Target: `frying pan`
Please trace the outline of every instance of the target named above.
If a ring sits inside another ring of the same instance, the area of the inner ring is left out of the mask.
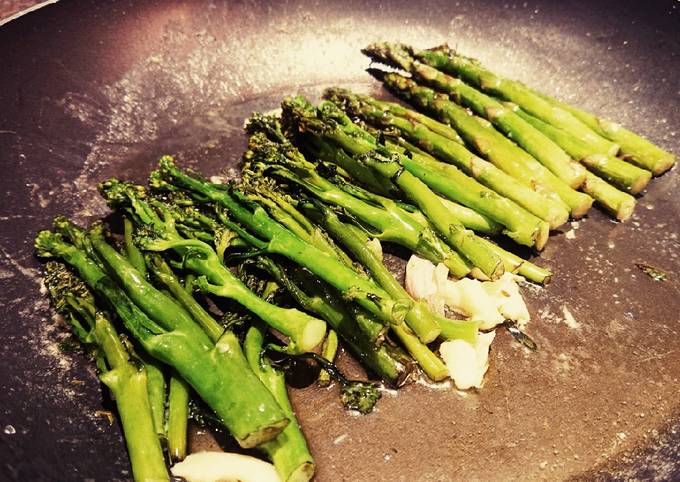
[[[4,312],[0,322],[0,478],[27,480],[126,480],[131,476],[119,427],[96,412],[110,406],[87,360],[67,350],[66,328],[54,317],[40,289],[39,266],[32,253],[32,237],[61,213],[85,222],[108,212],[96,195],[95,183],[112,175],[142,182],[161,154],[174,153],[185,166],[199,167],[204,173],[235,172],[245,142],[240,126],[250,111],[275,109],[283,95],[301,92],[316,100],[325,86],[338,85],[381,96],[388,96],[363,70],[369,64],[358,50],[372,40],[398,40],[425,47],[447,42],[506,75],[621,122],[679,154],[680,18],[677,2],[477,1],[313,2],[89,1],[53,4],[0,27],[0,278]],[[374,414],[356,418],[341,409],[334,389],[292,388],[292,398],[318,463],[318,481],[585,478],[680,478],[679,311],[680,274],[677,172],[653,181],[629,223],[617,224],[597,210],[553,236],[541,259],[557,272],[550,287],[525,289],[533,319],[528,330],[541,349],[530,354],[502,332],[495,343],[486,387],[478,393],[464,393],[416,383],[384,396]],[[634,266],[642,261],[671,273],[667,282],[655,282]],[[211,447],[225,439],[193,433],[192,448]],[[351,373],[357,369],[346,356],[342,363]],[[566,309],[576,322],[564,322]]]

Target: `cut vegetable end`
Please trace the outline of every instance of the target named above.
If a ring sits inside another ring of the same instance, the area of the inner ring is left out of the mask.
[[[628,199],[620,203],[618,207],[616,214],[617,220],[623,222],[630,218],[634,211],[636,203],[635,199]]]
[[[568,221],[569,217],[569,213],[566,209],[564,211],[551,217],[552,218],[546,220],[549,224],[551,230],[556,229],[563,225]]]
[[[489,276],[488,276],[480,269],[476,267],[475,267],[470,270],[469,274],[471,278],[477,279],[481,281],[487,281],[489,280]]]
[[[640,175],[632,184],[629,189],[630,194],[637,194],[641,192],[647,186],[651,179],[651,173],[647,172]]]
[[[418,338],[422,343],[427,344],[431,343],[438,338],[442,330],[438,328],[433,328],[423,333],[419,333]]]
[[[254,448],[277,437],[288,424],[289,420],[285,417],[284,419],[274,422],[249,434],[244,438],[235,437],[237,441],[242,448]]]
[[[581,186],[585,181],[586,176],[585,169],[584,167],[579,164],[576,165],[582,169],[578,169],[579,174],[574,176],[573,177],[573,178],[569,180],[568,185],[573,189],[577,189],[581,187]]]
[[[535,246],[536,250],[541,251],[545,246],[549,238],[550,226],[548,223],[544,222],[539,225],[535,235]]]
[[[591,208],[594,201],[592,197],[587,200],[585,200],[580,204],[572,208],[571,213],[571,217],[575,219],[579,219],[586,215],[590,208]]]
[[[449,378],[449,373],[447,368],[443,365],[435,371],[432,370],[426,371],[426,375],[434,382],[439,382]]]
[[[320,344],[324,339],[326,332],[326,324],[324,321],[316,319],[307,323],[303,332],[300,342],[299,349],[304,352],[310,351]]]
[[[549,284],[552,279],[553,274],[550,270],[540,267],[529,262],[525,262],[520,267],[517,273],[522,276],[526,279],[532,282],[540,284],[545,285]]]
[[[670,154],[669,155],[658,160],[655,165],[653,171],[654,176],[658,176],[664,173],[673,167],[676,161],[675,155]]]
[[[301,465],[292,472],[285,482],[307,482],[311,480],[314,476],[315,471],[315,467],[313,463],[309,462],[305,462],[305,463]]]
[[[620,151],[620,147],[618,144],[614,143],[613,142],[607,152],[607,154],[611,155],[612,156],[616,156]]]

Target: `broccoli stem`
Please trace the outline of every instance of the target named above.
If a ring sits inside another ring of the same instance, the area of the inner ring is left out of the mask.
[[[328,333],[322,347],[321,354],[322,357],[333,364],[338,350],[338,337],[336,332],[331,329]],[[317,378],[318,383],[322,385],[328,385],[330,382],[330,375],[325,369],[321,369]]]
[[[315,472],[314,462],[288,396],[284,374],[274,368],[263,353],[264,335],[264,330],[260,323],[254,322],[248,329],[244,342],[244,352],[251,369],[272,394],[284,411],[290,422],[282,432],[274,440],[264,443],[260,447],[271,459],[282,481],[287,482],[305,482],[311,480]]]
[[[74,331],[82,343],[96,345],[100,380],[111,390],[121,422],[135,481],[146,481],[150,480],[165,481],[169,479],[160,442],[155,430],[148,389],[147,367],[136,364],[130,360],[130,356],[107,314],[101,310],[97,312],[92,294],[81,281],[61,263],[50,261],[45,268],[45,283],[55,308],[69,319]]]
[[[167,444],[169,456],[172,462],[177,462],[182,460],[186,457],[187,449],[187,432],[189,412],[189,386],[177,373],[173,373],[170,378],[168,399],[167,422]]]
[[[153,359],[145,359],[144,364],[147,374],[147,382],[149,398],[155,430],[160,440],[166,440],[165,419],[166,384],[164,374],[162,369],[162,365],[157,361]]]
[[[49,231],[42,231],[36,239],[36,248],[39,255],[58,257],[76,269],[87,285],[109,304],[130,332],[151,356],[175,368],[200,396],[217,414],[242,447],[252,447],[274,438],[289,421],[274,399],[249,368],[236,337],[227,331],[215,345],[196,324],[193,329],[187,329],[184,323],[176,323],[177,315],[172,312],[183,309],[177,305],[165,304],[166,316],[159,316],[158,324],[138,307],[116,283],[82,250],[64,241],[61,236]],[[109,263],[124,270],[134,270],[125,258]],[[163,311],[157,310],[156,315],[163,315]]]
[[[218,323],[193,297],[193,286],[188,284],[183,286],[170,267],[159,255],[152,255],[151,258],[150,268],[154,275],[168,290],[182,306],[203,329],[213,342],[217,342],[226,329]],[[191,278],[187,277],[187,281],[192,283]]]
[[[368,238],[364,232],[352,225],[342,223],[336,215],[328,209],[322,208],[321,222],[331,235],[347,248],[350,252],[354,254],[357,260],[365,265],[379,284],[394,296],[402,296],[410,298],[410,296],[387,269],[383,263],[367,246]],[[411,355],[427,375],[435,381],[448,377],[448,372],[442,361],[405,326],[393,326],[392,329]],[[414,302],[414,306],[409,314],[414,317],[422,316],[436,324],[437,328],[437,335],[441,333],[441,318],[432,314],[422,301]],[[477,330],[477,324],[468,322],[468,331],[460,330],[457,334],[462,338],[475,340]]]
[[[304,267],[340,291],[345,298],[353,300],[380,319],[387,323],[400,323],[409,309],[408,303],[401,300],[393,300],[382,290],[369,281],[357,276],[356,272],[343,264],[335,257],[307,243],[270,217],[261,206],[244,205],[244,195],[235,189],[225,190],[223,186],[215,185],[190,176],[176,168],[170,157],[161,158],[159,175],[162,179],[180,189],[187,191],[201,201],[209,200],[223,207],[240,223],[265,240],[266,251],[272,254],[279,254]]]
[[[128,217],[123,217],[124,235],[124,244],[127,258],[134,267],[144,278],[147,274],[146,265],[143,254],[136,245],[133,240],[134,224]]]
[[[359,313],[354,313],[323,282],[304,273],[300,273],[294,282],[288,275],[286,270],[269,258],[262,258],[263,266],[291,295],[301,306],[323,318],[337,332],[353,354],[367,367],[382,379],[392,384],[399,384],[399,380],[406,375],[402,366],[388,351],[385,346],[376,346],[376,336],[382,336],[384,325],[379,324],[369,316],[362,317]],[[376,333],[373,329],[376,325],[380,327],[380,332]]]
[[[146,371],[136,369],[132,364],[128,363],[101,374],[100,379],[112,391],[120,418],[131,463],[134,479],[138,481],[156,480],[161,481],[169,479],[158,437],[155,430],[148,393],[148,383]]]

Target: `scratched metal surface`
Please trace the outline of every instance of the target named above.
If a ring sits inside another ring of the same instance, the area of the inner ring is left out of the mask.
[[[63,353],[59,344],[67,330],[53,316],[40,291],[38,264],[32,254],[32,236],[62,212],[84,222],[106,212],[93,186],[112,174],[141,181],[162,153],[175,153],[183,163],[211,173],[235,168],[244,145],[241,122],[252,110],[274,108],[283,95],[300,91],[316,97],[326,85],[338,84],[385,96],[363,70],[367,65],[358,48],[375,39],[401,40],[425,47],[446,41],[502,72],[627,124],[678,154],[680,46],[677,2],[652,2],[639,7],[612,2],[462,1],[452,2],[197,2],[59,2],[0,28],[0,280],[4,315],[0,320],[0,478],[27,480],[127,480],[130,474],[119,429],[94,413],[103,406],[96,376],[78,354]],[[318,481],[498,479],[635,478],[677,479],[680,475],[678,447],[679,328],[678,187],[676,172],[653,181],[629,223],[616,224],[595,209],[587,219],[552,236],[542,259],[558,273],[549,288],[525,290],[533,317],[529,330],[541,349],[530,355],[501,333],[493,349],[489,378],[482,392],[466,394],[415,384],[383,397],[375,414],[358,418],[341,410],[334,389],[294,389],[292,397],[318,463]],[[635,269],[638,260],[669,270],[670,281],[658,284]],[[206,447],[210,439],[199,435],[191,443]],[[577,323],[565,323],[564,307],[573,314]]]

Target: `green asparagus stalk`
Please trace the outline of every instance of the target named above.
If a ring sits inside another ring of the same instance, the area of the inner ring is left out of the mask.
[[[507,271],[520,274],[526,278],[537,283],[546,284],[550,281],[552,274],[549,270],[535,265],[513,254],[486,240],[481,240],[500,257]],[[468,228],[490,234],[497,234],[497,228],[492,225],[490,226],[484,218],[478,219],[470,219],[470,211],[474,214],[469,208],[465,208],[465,211],[461,211],[459,206],[445,198],[440,198],[440,200],[449,210],[453,216],[457,218]],[[386,138],[386,144],[390,149],[402,152],[401,147],[402,145],[411,153],[411,157],[415,160],[416,158],[422,162],[432,161],[432,159],[428,154],[421,151],[418,148],[399,138],[400,145],[396,145],[389,140],[393,137]],[[447,337],[452,339],[453,335]],[[372,131],[371,134],[375,136]]]
[[[588,126],[569,112],[559,108],[544,99],[522,83],[506,79],[496,75],[483,67],[476,61],[457,54],[446,46],[437,49],[413,51],[412,54],[420,61],[445,72],[459,77],[489,94],[513,102],[521,107],[526,111],[550,124],[567,131],[587,143],[596,151],[604,154],[615,155],[619,149],[618,144],[612,142],[599,135]]]
[[[490,235],[500,235],[504,227],[489,217],[474,210],[468,207],[441,196],[439,196],[440,200],[451,213],[455,217],[467,228],[479,233]],[[390,130],[379,131],[367,125],[362,125],[365,129],[378,139],[381,135],[385,146],[392,150],[406,155],[416,161],[436,161],[431,155],[410,143]],[[335,150],[344,153],[343,150],[336,147]],[[569,213],[565,211],[567,218]]]
[[[399,187],[410,200],[420,208],[451,247],[456,250],[478,269],[481,275],[494,279],[502,274],[503,268],[499,258],[475,240],[476,236],[450,215],[435,193],[421,181],[404,169],[401,163],[408,161],[405,156],[397,154],[397,161],[379,155],[362,157],[362,161]],[[322,103],[317,110],[318,118],[311,111],[309,102],[299,97],[295,99],[285,99],[282,105],[285,119],[300,132],[305,132],[325,138],[355,155],[369,154],[380,146],[369,141],[372,137],[350,121],[348,117],[332,103],[327,101]],[[393,155],[388,151],[387,156]]]
[[[147,385],[147,369],[131,361],[130,356],[105,312],[96,310],[94,297],[85,284],[61,263],[51,260],[45,267],[45,284],[55,309],[69,320],[74,332],[82,343],[96,346],[96,356],[100,370],[99,378],[112,392],[121,421],[135,481],[165,481],[169,479],[160,442],[156,434]]]
[[[561,200],[553,198],[526,186],[493,165],[471,153],[470,164],[471,175],[497,193],[507,198],[538,218],[548,223],[551,229],[556,229],[569,219],[569,211]],[[451,152],[442,151],[433,147],[430,149],[433,154],[424,151],[399,135],[393,129],[384,129],[382,133],[386,144],[390,149],[399,151],[403,149],[413,161],[434,167],[441,167],[441,163],[436,157],[448,163],[458,164],[452,161]],[[477,230],[474,224],[469,229]],[[495,233],[483,231],[487,234]],[[495,169],[499,172],[491,172]]]
[[[440,200],[447,210],[467,228],[479,233],[487,235],[499,235],[503,231],[502,226],[487,216],[463,205],[450,200],[449,198],[440,197]]]
[[[606,138],[620,146],[620,152],[626,160],[640,167],[650,171],[656,176],[661,175],[672,167],[676,161],[675,155],[662,149],[644,138],[616,123],[602,118],[543,94],[539,94],[544,99],[557,108],[562,109],[570,113],[601,136]]]
[[[170,459],[173,463],[181,461],[186,457],[187,451],[187,434],[189,411],[189,385],[178,375],[175,373],[170,376],[168,399],[167,418],[167,442],[168,452]]]
[[[235,220],[260,237],[259,241],[253,236],[249,238],[256,248],[271,254],[279,254],[304,267],[337,289],[348,299],[352,299],[384,322],[397,324],[401,323],[410,306],[405,300],[393,300],[382,290],[369,281],[357,276],[355,272],[330,255],[307,243],[270,217],[263,208],[248,201],[242,193],[233,187],[214,184],[191,176],[177,168],[170,157],[166,156],[160,160],[160,170],[152,174],[151,183],[158,188],[184,190],[202,202],[208,200],[226,209]]]
[[[439,135],[459,144],[464,145],[464,141],[460,136],[457,131],[449,126],[415,110],[406,108],[398,103],[373,99],[367,96],[361,96],[370,99],[378,108],[415,123],[421,124]],[[324,91],[324,97],[333,100],[332,95],[344,91],[344,89],[331,88]]]
[[[450,213],[428,186],[410,172],[404,169],[403,164],[376,152],[369,152],[361,159],[366,163],[387,178],[393,179],[396,183],[423,212],[445,239],[485,275],[494,280],[500,277],[504,271],[504,267],[499,257],[480,242],[473,232],[468,230],[455,218]]]
[[[397,231],[391,231],[397,236],[389,237],[390,231],[383,234],[374,229],[372,235],[381,241],[394,242],[402,245],[421,256],[434,262],[443,262],[454,276],[461,278],[471,273],[472,267],[470,263],[456,251],[451,248],[448,244],[441,240],[427,219],[422,215],[411,212],[418,209],[412,206],[408,210],[403,209],[403,204],[396,203],[402,212],[407,211],[407,216],[416,224],[420,224],[418,242],[414,244],[404,244],[408,239]],[[357,186],[346,182],[341,182],[336,176],[337,187],[346,191],[351,195],[362,199],[375,207],[395,205],[394,201],[361,189]],[[346,155],[342,148],[335,146],[329,146],[327,142],[319,138],[314,138],[320,143],[327,144],[321,159],[332,163],[337,157],[329,154],[335,152],[339,155]],[[446,203],[446,198],[437,195],[440,202]],[[449,212],[453,212],[449,204],[445,204]],[[352,162],[363,165],[358,160],[353,158]],[[484,225],[489,224],[482,221]]]
[[[237,339],[228,332],[215,345],[198,326],[180,321],[177,312],[182,310],[176,305],[166,303],[163,309],[152,310],[158,321],[154,321],[131,300],[123,289],[118,286],[81,247],[87,242],[87,234],[78,231],[74,225],[58,220],[56,224],[60,231],[72,237],[77,246],[65,241],[60,234],[44,230],[38,234],[35,244],[38,256],[59,258],[77,270],[84,282],[109,304],[133,336],[151,356],[175,368],[217,414],[242,447],[252,447],[274,438],[289,421],[274,399],[248,367]],[[124,258],[110,260],[111,267],[115,272],[135,270]],[[159,299],[157,294],[144,289],[151,299]],[[137,279],[142,279],[137,271]],[[146,383],[143,388],[146,394]]]
[[[541,190],[546,194],[553,193],[569,208],[572,217],[579,218],[586,214],[593,201],[588,195],[576,191],[560,180],[529,154],[497,131],[486,120],[470,115],[462,108],[442,94],[437,93],[431,89],[420,86],[410,79],[398,74],[372,70],[371,72],[382,80],[389,89],[399,96],[429,111],[442,120],[451,123],[468,143],[475,146],[476,150],[502,170],[526,185]]]
[[[618,221],[624,221],[631,217],[634,210],[636,202],[635,198],[629,194],[619,190],[610,184],[591,173],[588,173],[582,189],[591,196],[608,211],[612,213]]]
[[[580,160],[590,171],[628,193],[636,194],[642,191],[647,185],[651,178],[650,172],[613,156],[593,153],[587,144],[567,132],[552,126],[528,114],[517,107],[517,112],[520,116],[557,142],[573,157]]]
[[[340,103],[350,114],[359,116],[383,128],[395,128],[405,137],[417,143],[430,153],[450,164],[439,162],[430,156],[411,152],[411,160],[420,165],[411,170],[408,163],[404,166],[431,187],[449,197],[483,213],[506,227],[505,233],[518,243],[530,246],[537,244],[540,250],[547,238],[549,226],[522,207],[525,206],[539,206],[531,209],[543,215],[553,228],[567,221],[569,213],[560,203],[553,203],[547,198],[529,188],[488,162],[478,157],[460,145],[440,136],[423,125],[392,115],[389,111],[385,112],[368,97],[361,97],[336,89],[327,93],[336,103]],[[419,175],[421,167],[435,169],[439,172],[435,179],[438,186],[433,185]],[[441,179],[441,173],[447,174],[446,178]],[[441,190],[440,186],[445,186],[446,192]],[[455,166],[461,168],[465,173],[459,171]]]
[[[559,146],[496,99],[481,92],[457,78],[452,77],[428,65],[415,60],[409,53],[396,44],[381,43],[372,45],[362,51],[373,59],[405,70],[411,74],[413,79],[448,95],[457,103],[469,108],[477,114],[492,122],[495,127],[519,145],[560,179],[572,188],[578,188],[585,181],[585,168],[576,162]]]
[[[548,269],[536,265],[510,252],[503,249],[489,240],[483,239],[483,242],[487,243],[489,248],[499,256],[505,265],[506,271],[518,274],[533,282],[545,285],[549,283],[552,277],[552,272]]]

